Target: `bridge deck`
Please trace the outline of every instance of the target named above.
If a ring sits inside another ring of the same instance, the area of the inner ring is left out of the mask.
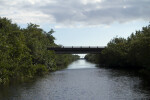
[[[91,53],[96,54],[94,53],[99,53],[106,47],[100,47],[98,46],[94,47],[90,47],[92,46],[87,47],[83,46],[85,47],[81,46],[77,46],[79,47],[75,46],[77,47],[71,46],[70,47],[68,46],[66,47],[49,47],[46,49],[55,51],[56,54],[82,54]]]

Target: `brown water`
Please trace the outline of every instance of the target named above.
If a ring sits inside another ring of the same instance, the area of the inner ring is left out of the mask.
[[[150,99],[150,93],[149,86],[144,86],[142,80],[131,72],[115,70],[102,68],[96,68],[96,65],[85,61],[86,60],[78,60],[69,65],[67,69],[58,71],[51,73],[50,74],[43,77],[38,78],[29,82],[18,85],[13,85],[7,88],[1,88],[0,93],[0,100],[125,100]]]

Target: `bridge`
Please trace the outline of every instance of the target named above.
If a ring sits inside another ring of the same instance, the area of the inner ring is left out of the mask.
[[[98,46],[63,46],[61,47],[48,47],[47,50],[50,50],[55,51],[56,54],[85,54],[90,53],[94,54],[101,53],[101,51],[106,47],[102,46],[104,47],[100,46],[102,47]]]

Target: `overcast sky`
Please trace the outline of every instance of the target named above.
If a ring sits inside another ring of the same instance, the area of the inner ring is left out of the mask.
[[[125,38],[131,34],[133,32],[140,29],[144,26],[148,25],[150,20],[150,0],[0,0],[0,16],[2,17],[6,17],[10,19],[15,23],[19,24],[21,27],[25,27],[29,22],[40,25],[45,31],[49,31],[52,27],[56,32],[55,31],[54,35],[56,38],[56,43],[68,46],[73,46],[71,45],[79,46],[81,45],[86,46],[105,46],[110,40],[111,39],[116,36],[120,37],[125,37]]]

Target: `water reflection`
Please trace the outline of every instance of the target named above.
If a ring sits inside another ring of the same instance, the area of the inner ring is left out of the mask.
[[[125,71],[109,69],[105,70],[107,69],[101,69],[99,72],[100,77],[102,77],[102,76],[107,78],[107,86],[109,89],[109,96],[115,100],[116,99],[118,100],[123,99],[127,99],[131,100],[133,99],[137,100],[142,99],[149,99],[150,97],[150,92],[145,90],[146,89],[140,88],[142,84],[141,85],[142,81],[139,77],[136,77],[134,72]],[[149,87],[148,85],[147,89]],[[103,76],[106,75],[108,76]]]
[[[96,68],[96,64],[91,64],[93,63],[88,62],[85,60],[83,59],[79,59],[81,60],[78,60],[70,64],[67,69],[76,69],[89,68]]]
[[[84,60],[74,61],[71,65],[67,66],[69,67],[68,69],[55,72],[51,73],[50,74],[32,81],[18,86],[14,85],[10,87],[0,90],[0,100],[120,100],[125,99],[129,100],[140,99],[150,99],[150,95],[149,90],[146,90],[150,87],[149,86],[145,86],[143,90],[142,86],[143,87],[142,81],[139,77],[135,76],[133,72],[115,70],[102,68],[98,68],[94,67],[97,65],[89,63]]]

